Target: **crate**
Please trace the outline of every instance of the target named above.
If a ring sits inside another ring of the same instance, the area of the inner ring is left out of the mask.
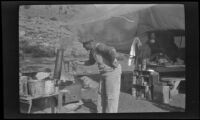
[[[125,92],[129,92],[130,88],[131,90],[133,86],[133,79],[134,75],[133,77],[133,72],[129,71],[124,71],[121,76],[121,91]]]
[[[170,100],[170,87],[166,85],[154,85],[153,93],[154,95],[153,96],[153,100],[157,102],[168,104]]]
[[[81,100],[81,84],[71,84],[71,85],[63,87],[62,91],[63,90],[66,90],[70,92],[66,92],[64,95],[64,99],[63,97],[64,100],[64,104],[65,103],[75,102]]]

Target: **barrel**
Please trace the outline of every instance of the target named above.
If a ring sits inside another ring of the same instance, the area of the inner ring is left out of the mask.
[[[28,80],[28,94],[33,97],[39,97],[43,95],[44,95],[44,81],[42,80]]]

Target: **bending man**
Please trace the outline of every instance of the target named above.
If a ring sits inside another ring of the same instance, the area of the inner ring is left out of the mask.
[[[98,100],[97,107],[98,113],[117,113],[118,111],[118,106],[120,90],[121,82],[121,66],[118,62],[116,58],[117,57],[117,53],[115,49],[112,47],[107,46],[104,44],[100,43],[96,43],[92,40],[88,41],[83,43],[83,47],[90,52],[88,61],[81,61],[77,62],[78,64],[87,65],[92,65],[96,63],[97,64],[99,69],[99,74],[100,72],[101,76],[98,93]]]

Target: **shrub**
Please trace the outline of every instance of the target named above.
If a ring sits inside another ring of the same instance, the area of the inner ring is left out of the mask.
[[[33,57],[54,57],[56,55],[54,50],[53,49],[41,46],[34,46],[32,50],[32,53]]]
[[[54,49],[50,47],[45,47],[40,45],[36,45],[32,46],[27,44],[23,44],[23,46],[22,44],[20,50],[22,50],[24,54],[32,54],[32,57],[54,57],[56,55]]]

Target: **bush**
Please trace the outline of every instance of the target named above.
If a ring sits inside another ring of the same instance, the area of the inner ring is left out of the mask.
[[[33,48],[32,46],[32,53],[33,57],[54,57],[56,55],[54,50],[50,48],[38,46],[34,46]]]
[[[19,50],[22,50],[24,54],[31,54],[33,58],[34,57],[54,57],[56,54],[53,48],[41,46],[42,45],[37,45],[31,46],[27,44],[26,45],[22,45],[22,48]]]

